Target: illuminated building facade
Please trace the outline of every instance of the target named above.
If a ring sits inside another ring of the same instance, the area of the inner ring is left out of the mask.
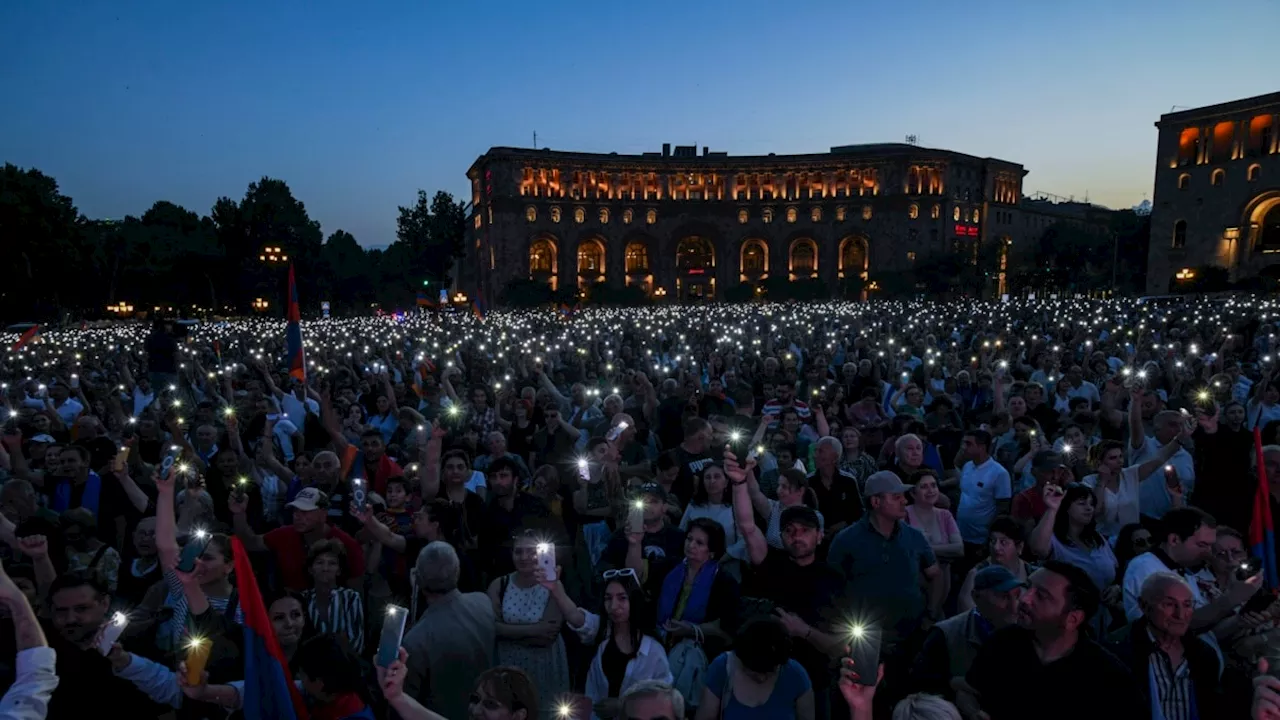
[[[783,277],[793,281],[819,280],[835,289],[843,279],[912,268],[912,264],[958,249],[976,257],[980,243],[1008,243],[1016,225],[1024,169],[1019,164],[900,143],[835,147],[828,154],[737,156],[664,144],[662,151],[640,155],[596,154],[497,147],[478,158],[468,172],[473,194],[468,243],[456,277],[460,290],[494,303],[506,284],[519,277],[585,292],[600,282],[613,287],[638,286],[648,295],[688,301],[721,299],[729,286]]]
[[[1148,293],[1163,294],[1195,274],[1184,272],[1202,266],[1226,267],[1233,281],[1260,275],[1280,276],[1280,92],[1206,107],[1166,114],[1155,125],[1159,128],[1147,287]]]

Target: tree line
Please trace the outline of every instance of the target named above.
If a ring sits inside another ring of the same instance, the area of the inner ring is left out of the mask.
[[[125,302],[144,312],[161,305],[184,313],[197,306],[205,314],[237,314],[251,311],[256,298],[266,298],[274,315],[282,311],[287,262],[294,263],[304,315],[318,313],[320,300],[329,300],[335,313],[364,310],[375,304],[385,307],[413,307],[417,291],[428,290],[434,297],[440,287],[448,287],[453,262],[463,251],[468,208],[443,190],[431,196],[421,189],[411,205],[399,207],[396,241],[384,249],[364,249],[352,234],[338,228],[327,237],[283,180],[267,177],[250,184],[240,201],[223,196],[204,215],[162,199],[141,215],[116,220],[90,219],[79,212],[71,198],[61,192],[55,179],[37,170],[6,164],[0,174],[0,232],[10,269],[0,286],[0,313],[9,321],[51,321],[67,315],[92,319],[109,315],[106,307]],[[272,263],[267,248],[280,248]]]

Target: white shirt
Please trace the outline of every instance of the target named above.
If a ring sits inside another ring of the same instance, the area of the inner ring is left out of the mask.
[[[673,680],[666,654],[661,645],[652,637],[644,635],[636,655],[628,662],[620,689],[621,694],[642,682],[657,681],[670,684]],[[609,697],[609,684],[602,667],[602,656],[607,643],[612,641],[610,633],[606,632],[604,639],[597,648],[589,670],[584,693],[594,703]],[[586,646],[594,643],[599,634],[600,616],[584,610],[585,621],[581,628],[568,624]],[[592,720],[599,720],[593,712]]]
[[[131,397],[133,408],[133,416],[140,416],[146,408],[152,404],[156,396],[154,391],[148,394],[141,391],[141,389],[135,386]]]
[[[280,403],[283,414],[298,428],[305,428],[305,418],[308,411],[319,416],[320,410],[319,405],[314,399],[308,398],[303,401],[298,400],[294,394],[287,393],[281,398]]]
[[[1148,577],[1159,572],[1171,572],[1187,579],[1180,569],[1170,568],[1157,556],[1151,552],[1147,552],[1134,558],[1128,565],[1122,582],[1124,611],[1127,619],[1132,622],[1143,615],[1139,602],[1142,586]],[[1200,591],[1197,583],[1189,579],[1187,580],[1193,596],[1193,604],[1195,608],[1203,607],[1208,602]]]
[[[19,651],[16,656],[16,672],[14,681],[0,701],[0,720],[43,720],[46,716],[50,699],[60,680],[55,673],[56,653],[52,648],[41,646]]]
[[[1084,379],[1079,387],[1073,387],[1068,390],[1068,397],[1073,398],[1077,397],[1086,398],[1095,405],[1100,403],[1100,396],[1096,385]]]
[[[1171,508],[1172,501],[1165,484],[1164,470],[1162,465],[1140,482],[1139,497],[1140,510],[1142,514],[1155,518],[1160,518]],[[1190,453],[1181,448],[1166,464],[1173,466],[1183,488],[1184,496],[1188,496],[1194,491],[1195,479],[1194,461]],[[1143,447],[1136,451],[1129,447],[1130,465],[1139,465],[1153,458],[1160,452],[1162,446],[1154,437],[1147,437]]]
[[[964,542],[972,544],[983,544],[987,543],[988,529],[998,512],[997,501],[1010,499],[1012,495],[1011,481],[1008,471],[991,457],[981,465],[976,467],[972,461],[966,462],[961,472],[960,484],[961,494],[958,512],[956,517]]]
[[[71,425],[84,409],[84,406],[75,399],[70,397],[60,405],[55,405],[55,411],[66,426]]]
[[[1101,516],[1097,518],[1096,529],[1103,536],[1109,538],[1115,537],[1124,525],[1138,522],[1140,518],[1139,505],[1139,490],[1138,465],[1123,468],[1120,472],[1117,490],[1113,491],[1104,487],[1105,508]],[[1094,474],[1083,478],[1081,483],[1091,488],[1096,488],[1098,475]]]

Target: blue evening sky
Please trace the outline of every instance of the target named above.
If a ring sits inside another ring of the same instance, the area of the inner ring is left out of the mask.
[[[411,202],[418,187],[467,197],[466,168],[490,146],[539,144],[557,149],[629,153],[660,149],[661,143],[706,145],[735,154],[821,152],[834,145],[894,141],[916,133],[921,144],[1020,162],[1030,171],[1024,187],[1124,207],[1151,194],[1157,118],[1173,106],[1199,106],[1278,90],[1274,58],[1280,6],[1275,0],[1236,0],[1217,4],[1182,0],[919,0],[907,3],[876,0],[769,2],[762,0],[528,1],[170,0],[2,0],[0,9],[0,160],[49,172],[90,218],[140,214],[161,198],[206,214],[220,194],[240,199],[248,183],[265,175],[284,179],[328,234],[341,227],[367,246],[393,242],[397,205]]]

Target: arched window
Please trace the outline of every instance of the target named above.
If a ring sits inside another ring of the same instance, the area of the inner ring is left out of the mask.
[[[585,210],[580,207],[574,209],[574,222],[580,224],[585,222]]]
[[[531,275],[542,274],[556,274],[556,247],[554,242],[545,238],[536,239],[531,245],[529,252],[529,270]]]
[[[917,219],[919,216],[919,208],[917,204],[913,203],[909,205],[908,211],[908,215],[910,219]]]
[[[642,242],[634,241],[625,246],[625,266],[627,274],[647,274],[649,271],[649,258],[647,245]]]
[[[1211,175],[1211,185],[1215,187],[1220,187],[1224,184],[1225,176],[1225,171],[1222,169],[1215,169]]]
[[[561,208],[557,206],[553,206],[550,210],[551,220],[554,223],[559,223],[561,220]]]
[[[941,208],[939,204],[934,204],[931,209],[930,213],[930,217],[935,220],[940,218],[941,212]]]
[[[680,241],[677,250],[677,269],[682,272],[700,273],[714,268],[714,250],[710,242],[706,238],[691,236]]]
[[[633,220],[633,210],[629,208],[624,210],[622,219],[624,224],[631,224]]]
[[[953,220],[956,222],[960,222],[961,218],[961,210],[958,206],[953,209]]]
[[[772,208],[765,208],[762,212],[762,220],[766,223],[771,223],[774,216],[774,212]]]
[[[740,270],[742,274],[758,274],[767,272],[768,268],[767,255],[767,248],[761,240],[749,240],[742,248],[740,263]]]
[[[869,221],[872,217],[873,213],[872,206],[868,205],[864,205],[861,213],[863,221]]]
[[[1179,176],[1178,181],[1178,190],[1185,190],[1189,188],[1190,180],[1190,174],[1184,173]]]
[[[980,212],[976,207],[972,212],[971,219],[972,217],[972,223],[977,224],[980,220]]]
[[[598,212],[599,222],[602,224],[608,224],[610,217],[610,211],[606,208],[600,208]]]
[[[810,274],[816,272],[817,266],[817,251],[815,242],[806,238],[795,241],[792,245],[790,253],[790,271],[795,274]]]
[[[528,206],[525,210],[526,221],[530,223],[536,222],[537,218],[537,209],[533,206]]]
[[[657,218],[657,214],[655,209],[650,209],[646,211],[646,224],[652,225],[656,223]]]
[[[786,210],[786,221],[789,223],[795,223],[797,220],[797,212],[796,208],[792,207],[788,207]]]
[[[600,274],[604,272],[605,266],[605,252],[603,244],[599,240],[593,239],[584,242],[578,246],[578,271],[579,275],[593,273]]]
[[[1172,248],[1181,248],[1185,247],[1186,240],[1187,224],[1185,220],[1177,220],[1174,225],[1172,244]]]
[[[821,222],[822,216],[822,211],[820,207],[812,207],[811,210],[811,221],[815,223]]]
[[[1247,180],[1250,182],[1255,182],[1259,179],[1261,167],[1259,164],[1253,164],[1248,168],[1247,175]]]
[[[847,212],[847,208],[844,206],[838,206],[836,209],[836,218],[837,222],[843,222],[846,220]]]
[[[740,209],[738,212],[738,220],[740,224],[746,224],[749,219],[749,214],[748,210],[744,209]]]
[[[839,269],[842,276],[847,277],[857,276],[864,272],[867,266],[867,248],[866,239],[861,237],[849,237],[842,241],[840,248],[840,264]]]

